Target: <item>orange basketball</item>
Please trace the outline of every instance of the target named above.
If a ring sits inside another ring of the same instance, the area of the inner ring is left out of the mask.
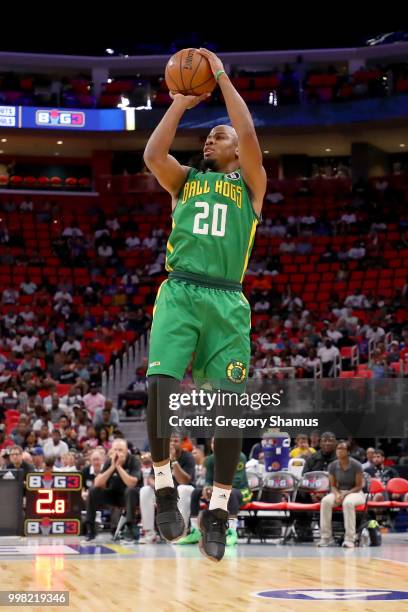
[[[179,51],[171,57],[167,64],[165,71],[165,78],[168,89],[173,93],[180,93],[184,95],[199,95],[212,92],[216,86],[216,82],[207,59],[203,56],[194,48],[188,48]]]

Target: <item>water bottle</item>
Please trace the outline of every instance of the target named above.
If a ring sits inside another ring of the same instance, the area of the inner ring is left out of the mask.
[[[367,528],[363,528],[363,529],[360,536],[360,543],[359,541],[360,547],[366,547],[370,545],[370,537],[369,532]]]

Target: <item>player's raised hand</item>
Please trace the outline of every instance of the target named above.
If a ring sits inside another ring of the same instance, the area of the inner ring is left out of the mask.
[[[222,62],[218,56],[214,53],[204,48],[199,48],[198,51],[201,55],[207,59],[210,65],[212,71],[214,75],[221,70],[225,70]]]
[[[179,93],[173,94],[170,90],[169,94],[171,98],[184,106],[186,110],[193,108],[203,101],[209,98],[211,95],[210,93],[206,93],[199,96],[193,95],[184,95]]]

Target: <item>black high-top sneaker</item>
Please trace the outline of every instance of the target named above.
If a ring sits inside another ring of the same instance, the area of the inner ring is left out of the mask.
[[[186,527],[182,515],[179,510],[177,505],[178,497],[177,489],[173,487],[165,487],[155,491],[157,512],[156,519],[157,526],[163,538],[170,542],[176,541],[185,535],[186,531]]]
[[[203,510],[200,514],[198,520],[198,526],[202,534],[202,539],[200,540],[199,547],[203,555],[215,562],[221,561],[224,555],[226,543],[226,533],[228,526],[228,512],[221,509]]]

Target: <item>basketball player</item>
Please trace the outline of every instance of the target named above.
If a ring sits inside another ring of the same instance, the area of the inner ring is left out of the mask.
[[[154,469],[158,527],[165,540],[176,541],[185,534],[186,527],[178,507],[172,472],[181,470],[176,461],[170,464],[169,439],[157,436],[158,419],[168,413],[167,399],[170,392],[176,392],[194,352],[193,373],[195,380],[225,380],[239,392],[244,391],[250,356],[250,307],[242,292],[242,283],[250,255],[266,189],[266,174],[262,164],[262,156],[252,119],[246,104],[232,84],[219,57],[204,48],[199,52],[208,60],[215,78],[222,92],[232,126],[220,124],[211,130],[204,145],[202,166],[198,169],[181,165],[169,153],[178,125],[186,110],[193,108],[208,96],[174,95],[172,104],[150,137],[143,156],[146,165],[172,197],[173,227],[167,245],[166,269],[170,274],[159,289],[156,299],[150,341],[148,374],[149,388],[147,424]],[[225,550],[228,513],[227,508],[233,479],[241,452],[241,438],[216,438],[214,446],[215,462],[213,490],[209,506],[198,518],[202,537],[200,548],[204,555],[215,561],[221,561]]]

